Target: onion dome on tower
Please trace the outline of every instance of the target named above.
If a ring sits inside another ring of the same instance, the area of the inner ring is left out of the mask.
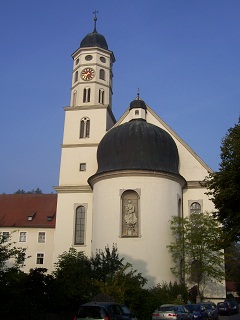
[[[128,170],[144,170],[154,172],[159,172],[178,175],[179,158],[177,146],[170,134],[164,130],[157,126],[147,122],[142,118],[135,118],[130,121],[122,124],[113,128],[104,136],[99,145],[97,153],[98,168],[96,175],[113,171]],[[146,113],[147,109],[145,102],[138,98],[130,103],[130,113],[134,109],[143,109]]]
[[[108,45],[104,36],[98,33],[96,29],[96,24],[97,18],[95,14],[94,21],[94,29],[92,33],[87,34],[81,42],[80,44],[80,48],[89,47],[99,47],[108,50]]]

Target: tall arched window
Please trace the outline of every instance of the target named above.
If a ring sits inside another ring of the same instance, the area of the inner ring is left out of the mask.
[[[77,93],[76,89],[73,93],[73,106],[76,106],[77,97]]]
[[[90,98],[91,90],[89,87],[85,87],[87,88],[84,88],[83,95],[83,101],[84,103],[89,102],[90,102]]]
[[[195,213],[201,213],[202,209],[200,203],[196,202],[193,202],[190,206],[190,214]]]
[[[134,237],[139,236],[139,198],[138,193],[132,190],[128,190],[124,192],[123,192],[121,200],[122,200],[122,236],[127,237]]]
[[[99,97],[98,101],[99,103],[104,104],[104,90],[103,89],[99,89]]]
[[[85,240],[85,208],[84,206],[80,206],[76,208],[75,225],[75,237],[74,244],[79,245],[83,245]]]
[[[181,217],[182,215],[182,203],[180,197],[178,200],[178,217]]]
[[[100,79],[105,80],[105,71],[102,69],[100,69],[99,76]]]
[[[90,119],[86,117],[85,117],[81,119],[80,124],[80,138],[88,138],[90,134]]]
[[[74,82],[77,82],[78,80],[78,71],[76,71],[74,77]]]

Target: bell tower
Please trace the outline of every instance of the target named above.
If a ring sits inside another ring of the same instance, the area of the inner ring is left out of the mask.
[[[104,36],[98,33],[96,27],[97,19],[95,11],[93,32],[86,35],[80,43],[80,47],[72,54],[73,64],[70,106],[64,108],[65,114],[64,128],[60,167],[59,184],[55,189],[58,194],[57,215],[55,237],[54,241],[55,243],[54,262],[59,255],[73,247],[80,251],[85,251],[86,255],[91,255],[92,223],[92,190],[88,183],[88,178],[94,174],[97,170],[97,151],[98,145],[102,138],[106,133],[116,122],[115,118],[112,112],[112,77],[113,79],[112,67],[115,60],[113,52],[108,49],[108,45]]]
[[[90,33],[81,41],[80,46],[72,55],[73,61],[72,86],[71,91],[71,107],[76,107],[80,106],[84,107],[97,106],[108,106],[111,110],[112,106],[112,80],[113,78],[112,67],[115,60],[113,52],[109,51],[107,43],[103,35],[102,35],[97,32],[96,25],[97,19],[95,10],[94,25],[94,29],[92,33]]]

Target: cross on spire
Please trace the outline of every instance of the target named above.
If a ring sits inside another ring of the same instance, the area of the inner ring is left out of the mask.
[[[140,100],[140,98],[139,95],[140,97],[139,89],[138,87],[137,100]]]
[[[94,16],[94,32],[97,32],[96,29],[97,15],[97,13],[100,13],[96,10],[93,12]]]

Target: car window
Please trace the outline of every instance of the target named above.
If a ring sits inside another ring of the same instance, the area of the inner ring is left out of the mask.
[[[108,308],[111,308],[113,314],[116,315],[122,315],[122,310],[120,306],[121,305],[113,305]]]
[[[161,311],[174,311],[174,306],[163,306],[158,309]]]
[[[122,309],[124,314],[129,315],[131,314],[131,312],[126,306],[122,305]]]
[[[106,315],[106,314],[105,310],[101,307],[97,306],[81,306],[77,315],[78,318],[85,318],[100,319],[104,319]]]

